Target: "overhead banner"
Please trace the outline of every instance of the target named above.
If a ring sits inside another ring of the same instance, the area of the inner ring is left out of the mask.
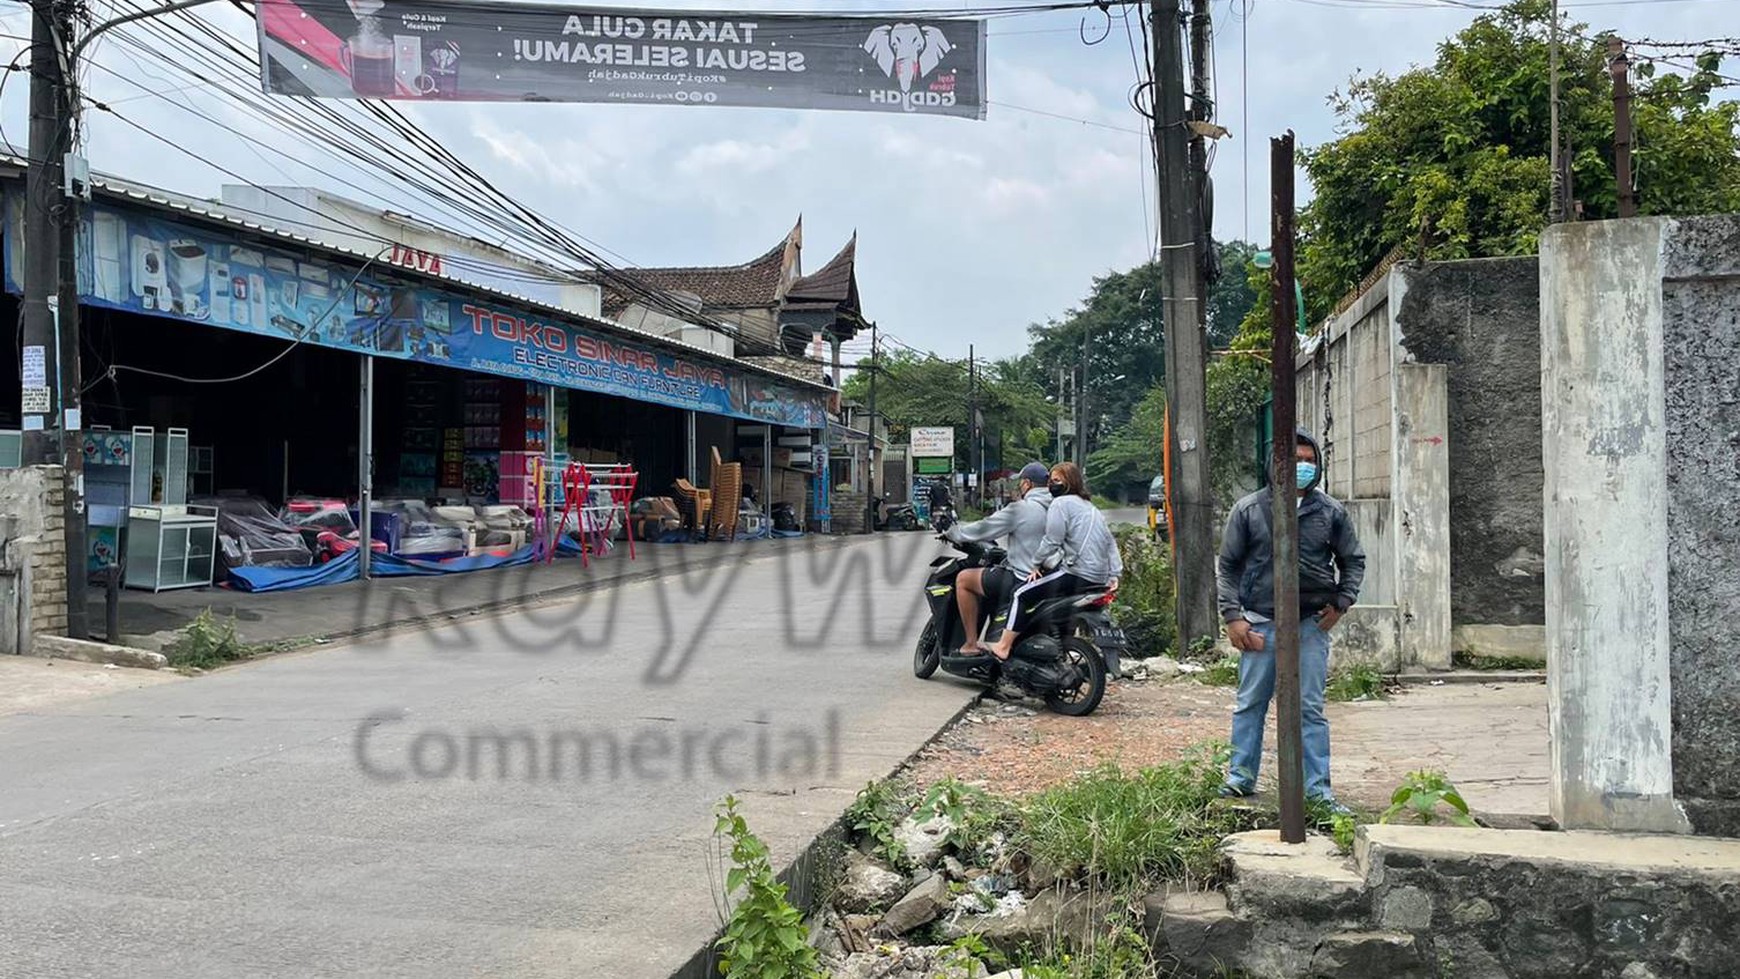
[[[260,0],[257,4],[263,85],[268,93],[302,96],[443,101],[533,101],[759,107],[893,112],[985,118],[985,21],[976,19],[890,18],[645,11],[522,3],[463,3],[450,0]]]
[[[572,324],[558,314],[533,313],[491,296],[467,293],[462,285],[413,284],[363,267],[361,262],[243,241],[231,234],[159,217],[147,211],[98,203],[80,208],[78,276],[81,303],[372,355],[421,362],[798,428],[826,426],[825,394],[781,383],[710,358],[691,357],[607,331]],[[22,196],[6,194],[5,285],[12,294],[21,294],[19,233],[22,223]]]

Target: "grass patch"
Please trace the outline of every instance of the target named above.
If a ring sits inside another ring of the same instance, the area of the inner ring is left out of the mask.
[[[1195,675],[1200,683],[1211,686],[1236,686],[1238,682],[1238,674],[1240,659],[1239,655],[1232,654],[1215,661],[1203,672]]]
[[[1102,765],[1071,782],[1037,794],[1023,803],[1014,842],[1032,857],[1058,867],[1077,867],[1114,890],[1136,893],[1160,880],[1207,881],[1215,876],[1217,846],[1223,837],[1242,828],[1243,814],[1217,803],[1225,768],[1225,749],[1199,750],[1183,760],[1126,774],[1112,764]]]
[[[1329,678],[1326,688],[1326,699],[1331,702],[1346,702],[1384,699],[1386,695],[1386,679],[1381,671],[1367,664],[1359,664],[1337,671]]]
[[[226,664],[251,658],[257,651],[238,638],[233,617],[218,621],[209,608],[204,610],[185,628],[180,636],[162,649],[170,666],[179,670],[210,670]]]
[[[1483,671],[1516,671],[1539,672],[1546,668],[1543,661],[1527,657],[1505,656],[1476,656],[1463,651],[1454,651],[1453,656],[1453,665],[1460,669]]]

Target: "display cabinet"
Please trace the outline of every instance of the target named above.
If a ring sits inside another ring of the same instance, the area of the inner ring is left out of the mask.
[[[152,506],[134,505],[128,509],[127,547],[125,587],[157,592],[174,589],[207,586],[211,583],[217,546],[217,508],[196,505]]]

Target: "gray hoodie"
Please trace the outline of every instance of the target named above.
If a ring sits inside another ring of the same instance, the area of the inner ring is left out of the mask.
[[[1357,600],[1367,562],[1351,519],[1341,503],[1315,487],[1320,477],[1298,502],[1300,614],[1308,616],[1332,605],[1344,611]],[[1252,612],[1265,619],[1274,615],[1271,492],[1267,487],[1240,500],[1229,513],[1218,558],[1217,577],[1218,606],[1223,619],[1228,622]],[[1297,437],[1317,449],[1317,442],[1301,428]]]
[[[1035,559],[1046,530],[1047,509],[1052,499],[1047,488],[1039,487],[1031,490],[1021,499],[1001,508],[984,519],[968,524],[952,525],[944,535],[957,542],[986,542],[1007,537],[1005,565],[1024,577],[1036,566]]]
[[[1090,500],[1072,494],[1054,500],[1048,510],[1045,536],[1037,560],[1044,570],[1063,570],[1092,582],[1103,583],[1120,576],[1123,569],[1120,550],[1103,514]]]

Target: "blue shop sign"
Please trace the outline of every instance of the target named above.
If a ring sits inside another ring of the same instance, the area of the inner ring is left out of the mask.
[[[416,286],[374,273],[378,266],[264,246],[139,210],[100,203],[82,208],[79,241],[79,292],[86,304],[391,358],[417,361],[740,418],[811,429],[827,425],[824,397],[703,359],[684,357],[617,335],[581,328],[486,297],[461,293],[459,289]],[[13,294],[22,294],[18,268],[22,197],[13,191],[6,197],[5,286]]]

